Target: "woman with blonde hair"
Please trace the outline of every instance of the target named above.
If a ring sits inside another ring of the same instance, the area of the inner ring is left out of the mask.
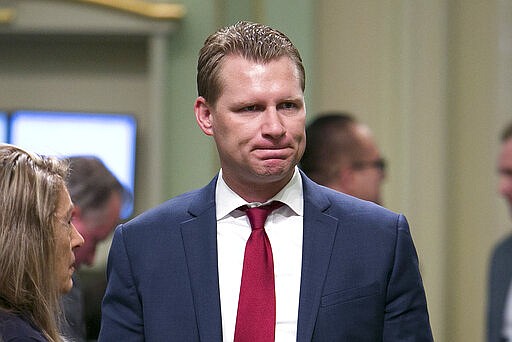
[[[54,342],[63,340],[58,331],[58,322],[60,314],[60,296],[70,290],[73,284],[71,277],[74,271],[74,248],[82,245],[84,241],[71,222],[73,207],[66,185],[67,164],[57,159],[34,154],[12,145],[0,144],[0,341],[17,341],[24,340]]]

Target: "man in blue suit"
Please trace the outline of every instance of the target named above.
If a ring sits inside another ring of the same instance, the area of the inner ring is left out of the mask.
[[[487,341],[491,342],[512,341],[512,235],[510,235],[496,245],[493,251],[490,264],[487,313]],[[506,200],[512,213],[512,122],[504,130],[501,139],[501,150],[498,159],[499,187],[499,192]]]
[[[215,140],[221,163],[220,173],[204,188],[176,197],[117,228],[108,259],[108,284],[103,303],[100,341],[209,341],[432,341],[426,301],[415,250],[406,219],[379,206],[323,187],[310,180],[296,167],[305,149],[306,107],[304,101],[305,73],[299,52],[284,34],[267,26],[244,21],[220,30],[208,37],[199,55],[197,80],[198,94],[194,107],[197,122],[202,131]],[[269,215],[264,226],[264,236],[271,247],[270,258],[273,269],[270,288],[268,274],[251,284],[256,287],[264,283],[268,296],[252,306],[242,308],[242,302],[258,290],[246,292],[245,277],[255,269],[246,267],[247,251],[253,238],[246,208],[261,207],[276,201],[284,204]],[[270,309],[258,310],[254,323],[241,327],[243,312],[254,316],[254,309],[268,304]],[[273,322],[269,330],[258,322],[259,317],[271,315]]]

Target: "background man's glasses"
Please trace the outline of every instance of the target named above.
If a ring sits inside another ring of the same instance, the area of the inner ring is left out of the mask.
[[[386,163],[385,159],[381,158],[378,159],[373,161],[357,161],[352,164],[352,168],[356,170],[361,170],[371,168],[375,168],[381,171],[381,172],[385,172],[386,167]]]

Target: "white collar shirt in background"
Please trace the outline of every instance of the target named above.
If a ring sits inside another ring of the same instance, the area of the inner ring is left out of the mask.
[[[300,285],[302,256],[303,222],[303,195],[302,180],[299,172],[296,166],[292,179],[282,190],[266,203],[276,200],[286,204],[275,210],[269,215],[265,224],[265,228],[271,244],[274,262],[276,300],[276,341],[296,341]],[[237,208],[248,203],[227,186],[223,179],[221,169],[216,186],[216,201],[217,235],[219,282],[222,320],[223,342],[233,342],[245,248],[246,243],[251,233],[250,223],[245,213]],[[250,206],[258,206],[260,203],[251,203]]]
[[[506,339],[503,341],[507,341],[512,342],[512,283],[511,281],[506,299],[504,308],[503,321],[502,336]]]

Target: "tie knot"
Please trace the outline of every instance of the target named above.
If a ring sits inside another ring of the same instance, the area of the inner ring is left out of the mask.
[[[269,214],[274,210],[282,206],[284,204],[278,201],[274,201],[266,205],[257,207],[249,208],[246,206],[242,206],[241,210],[245,211],[249,219],[251,226],[252,230],[263,229],[266,220]]]

